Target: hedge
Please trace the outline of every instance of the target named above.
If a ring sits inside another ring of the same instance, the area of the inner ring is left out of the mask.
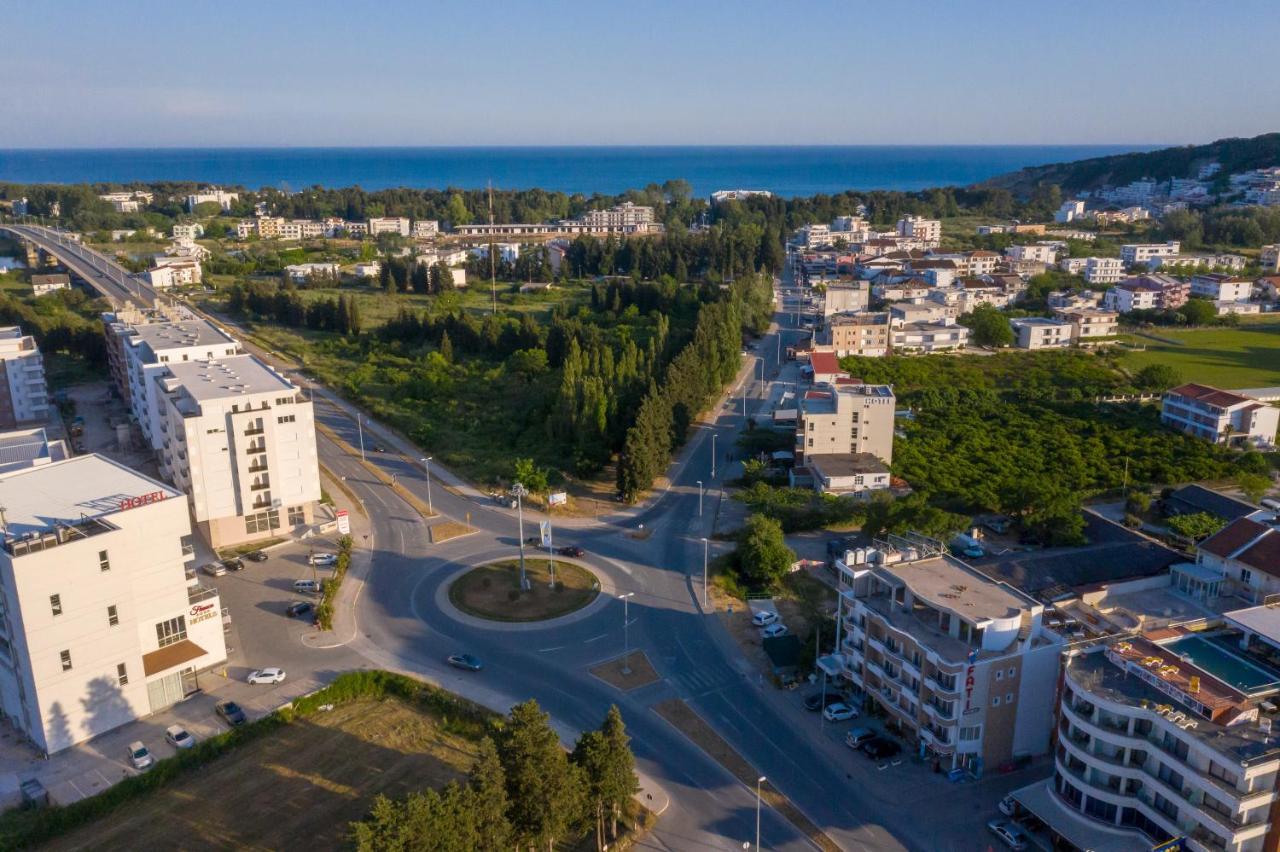
[[[334,601],[350,564],[353,541],[351,535],[345,535],[339,541],[339,549],[333,576],[322,583],[322,599],[316,609],[316,622],[321,629],[328,630],[332,629]]]

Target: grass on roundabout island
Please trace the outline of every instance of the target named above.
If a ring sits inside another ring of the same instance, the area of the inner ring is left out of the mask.
[[[455,579],[449,587],[449,601],[463,613],[484,619],[507,622],[527,622],[547,620],[571,613],[590,604],[599,595],[599,582],[591,572],[579,565],[559,559],[555,560],[556,588],[550,589],[550,564],[546,558],[525,558],[526,572],[531,588],[522,592],[519,587],[519,559],[508,559],[475,567]]]

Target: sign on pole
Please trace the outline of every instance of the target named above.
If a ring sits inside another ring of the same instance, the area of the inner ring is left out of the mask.
[[[347,510],[339,510],[336,512],[337,528],[340,534],[345,535],[350,535],[350,527],[349,514]]]
[[[541,543],[544,548],[550,548],[551,544],[551,527],[550,522],[545,520],[540,522],[540,529]]]
[[[549,494],[548,501],[548,506],[563,505],[567,503],[567,492],[555,492]]]

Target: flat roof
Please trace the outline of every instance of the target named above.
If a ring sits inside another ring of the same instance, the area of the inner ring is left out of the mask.
[[[1280,607],[1263,605],[1226,612],[1223,616],[1226,623],[1251,633],[1280,649]]]
[[[1213,490],[1198,484],[1190,484],[1177,489],[1164,500],[1166,506],[1173,503],[1173,508],[1187,509],[1193,512],[1206,512],[1228,521],[1250,515],[1257,511],[1257,507],[1233,497]]]
[[[229,344],[238,345],[234,339],[206,320],[180,321],[143,324],[133,327],[134,338],[138,344],[145,344],[154,352],[193,347],[221,344]]]
[[[1062,803],[1052,788],[1053,779],[1040,779],[1025,787],[1013,791],[1009,794],[1020,804],[1075,847],[1093,852],[1131,852],[1136,848],[1149,848],[1152,844],[1135,829],[1108,828],[1098,821],[1087,817]]]
[[[167,498],[179,498],[183,494],[169,486],[102,456],[85,455],[0,474],[0,506],[4,507],[5,532],[10,536],[52,531],[57,524],[70,524],[115,513],[121,510],[120,500],[161,493]]]
[[[64,460],[67,456],[65,443],[59,440],[50,442],[43,427],[0,433],[0,472],[56,461]]]
[[[807,466],[815,470],[819,475],[833,477],[872,473],[888,473],[889,469],[881,460],[871,453],[831,453],[827,454],[806,454],[804,458]]]
[[[296,386],[254,356],[246,354],[211,360],[174,363],[168,365],[170,373],[181,385],[188,396],[197,401],[232,398],[248,394],[278,391],[296,392]]]
[[[874,569],[894,576],[910,587],[914,594],[929,601],[933,606],[960,614],[976,621],[1010,618],[1038,604],[1004,583],[995,581],[974,570],[949,554],[918,560],[876,565]]]
[[[1071,325],[1068,321],[1041,317],[1022,317],[1009,320],[1011,324],[1016,327],[1023,326],[1043,326],[1062,327]]]

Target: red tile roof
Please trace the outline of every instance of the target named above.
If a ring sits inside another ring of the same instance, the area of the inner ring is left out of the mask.
[[[1266,525],[1242,516],[1200,544],[1201,549],[1221,558],[1233,558],[1280,576],[1280,535]],[[1269,557],[1269,564],[1262,564],[1268,561],[1262,557]]]
[[[835,374],[841,372],[838,359],[833,353],[827,352],[815,352],[811,357],[811,365],[815,373],[830,374]]]
[[[1210,405],[1222,407],[1227,407],[1241,403],[1253,401],[1252,398],[1231,392],[1195,383],[1188,383],[1169,390],[1168,393],[1175,394]]]

